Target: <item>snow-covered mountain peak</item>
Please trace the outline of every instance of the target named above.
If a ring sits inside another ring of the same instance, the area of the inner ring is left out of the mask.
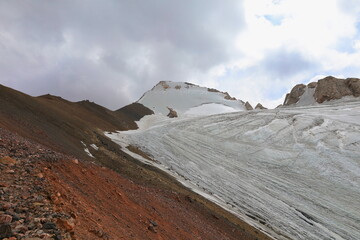
[[[226,92],[222,92],[215,89],[203,87],[187,82],[181,82],[161,81],[142,96],[137,102],[140,103],[152,110],[157,114],[167,115],[169,112],[169,108],[173,109],[179,116],[198,115],[209,115],[246,110],[244,102],[232,97]]]

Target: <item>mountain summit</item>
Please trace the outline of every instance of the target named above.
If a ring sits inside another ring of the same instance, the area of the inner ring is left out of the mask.
[[[157,114],[167,115],[170,107],[174,111],[176,111],[179,116],[188,115],[209,115],[230,112],[241,111],[245,111],[246,109],[244,102],[235,98],[230,96],[227,92],[222,92],[215,89],[203,87],[194,84],[183,82],[160,81],[157,85],[143,95],[143,96],[137,101],[153,111]]]

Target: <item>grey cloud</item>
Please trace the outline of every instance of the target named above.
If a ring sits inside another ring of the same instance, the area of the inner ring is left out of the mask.
[[[314,68],[316,64],[313,62],[308,60],[298,52],[290,51],[283,49],[279,49],[268,53],[263,61],[258,65],[262,66],[263,70],[275,78],[283,79],[292,75],[295,75],[300,72],[309,70]]]
[[[266,52],[264,58],[255,65],[248,68],[244,69],[234,73],[231,78],[235,77],[241,79],[246,79],[250,76],[253,78],[255,83],[257,84],[261,83],[262,87],[267,91],[274,88],[279,87],[283,87],[282,83],[289,84],[288,79],[293,77],[299,74],[305,74],[310,73],[314,71],[319,68],[319,64],[313,61],[307,59],[300,53],[295,51],[291,51],[284,48],[280,48],[275,50]],[[261,79],[266,79],[266,81],[262,81]]]
[[[0,2],[0,53],[2,57],[0,61],[0,82],[34,95],[49,93],[63,96],[73,100],[89,99],[114,109],[136,100],[146,90],[161,80],[185,81],[191,76],[205,73],[212,67],[233,58],[233,51],[230,47],[236,35],[243,28],[242,5],[237,1],[189,1],[167,1],[163,0],[147,1],[134,0],[130,1],[109,0],[105,1],[95,0],[85,2],[77,0],[49,1],[45,0],[31,1],[14,0]]]
[[[265,52],[263,59],[253,66],[233,72],[229,71],[224,82],[227,91],[245,101],[250,100],[254,101],[254,99],[248,99],[255,95],[251,92],[256,91],[259,95],[257,97],[263,96],[262,97],[267,100],[273,100],[281,98],[284,93],[285,93],[296,84],[304,80],[310,79],[319,68],[319,64],[307,59],[299,52],[289,50],[285,48],[279,48],[272,51]],[[234,89],[234,86],[239,86],[239,89]],[[256,99],[259,103],[262,99]]]

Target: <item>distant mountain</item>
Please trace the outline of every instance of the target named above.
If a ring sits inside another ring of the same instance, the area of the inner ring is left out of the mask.
[[[143,95],[137,102],[152,110],[156,114],[161,114],[166,116],[170,112],[169,108],[176,112],[178,116],[191,115],[209,115],[229,112],[242,111],[247,110],[244,102],[235,98],[230,96],[227,92],[222,92],[215,89],[203,87],[185,82],[181,82],[161,81],[154,87]]]
[[[332,100],[337,100],[347,96],[360,97],[360,79],[354,78],[341,79],[330,76],[327,77],[316,82],[312,82],[307,85],[301,84],[296,85],[291,91],[291,92],[287,94],[283,105],[287,106],[291,105],[298,106],[305,106],[314,104],[321,103]]]

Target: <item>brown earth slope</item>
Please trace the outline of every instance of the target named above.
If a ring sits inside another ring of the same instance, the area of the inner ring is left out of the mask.
[[[134,104],[114,112],[87,101],[73,103],[58,97],[47,95],[35,98],[0,85],[0,127],[5,128],[17,133],[16,137],[0,136],[2,143],[14,139],[15,143],[2,147],[2,157],[8,156],[18,162],[13,166],[2,166],[0,179],[15,195],[29,187],[27,183],[38,185],[40,190],[33,189],[30,199],[36,198],[45,199],[45,204],[52,222],[57,223],[50,229],[44,229],[39,234],[67,234],[76,239],[94,239],[105,238],[114,239],[270,239],[264,235],[216,205],[185,188],[174,179],[158,169],[142,163],[122,152],[119,146],[103,135],[103,131],[110,131],[133,128],[135,120],[151,112],[141,105]],[[75,218],[77,223],[73,229],[65,231],[60,227],[72,223],[57,221],[58,216],[50,211],[60,212],[65,220]],[[37,215],[33,208],[28,208],[23,214]],[[95,158],[90,157],[85,153],[84,148],[88,149]],[[41,173],[41,180],[34,178],[34,173]],[[39,219],[37,225],[46,223],[47,219]],[[22,145],[22,141],[32,142],[28,147]],[[96,143],[98,150],[89,146]],[[20,195],[20,206],[25,201]],[[22,140],[20,135],[28,139]],[[74,157],[81,161],[73,161]],[[37,146],[39,142],[44,146]]]
[[[52,150],[0,128],[0,193],[0,238],[27,239],[174,239],[205,239],[209,240],[228,239],[254,239],[264,237],[253,230],[254,237],[249,233],[248,229],[239,227],[217,213],[208,211],[191,193],[173,191],[169,189],[143,184],[138,184],[109,169],[90,162],[78,160],[70,156],[58,153]]]
[[[103,131],[109,131],[135,129],[138,127],[133,120],[153,112],[141,105],[134,109],[132,114],[128,116],[128,111],[119,110],[114,112],[89,101],[71,102],[56,96],[48,95],[37,97],[30,96],[4,86],[0,85],[0,127],[4,127],[43,144],[47,146],[55,147],[59,151],[69,153],[81,157],[87,157],[87,156],[80,141],[86,142],[90,139],[94,139],[94,143],[99,142],[95,139],[103,137]],[[134,117],[138,109],[138,116]]]
[[[148,115],[154,114],[155,113],[151,110],[143,106],[142,104],[136,102],[131,104],[130,104],[119,109],[114,112],[116,116],[122,119],[123,119],[125,116],[127,120],[128,118],[128,122],[133,121],[139,121],[143,116]],[[136,126],[132,126],[128,128],[131,129],[135,129],[138,127]]]

